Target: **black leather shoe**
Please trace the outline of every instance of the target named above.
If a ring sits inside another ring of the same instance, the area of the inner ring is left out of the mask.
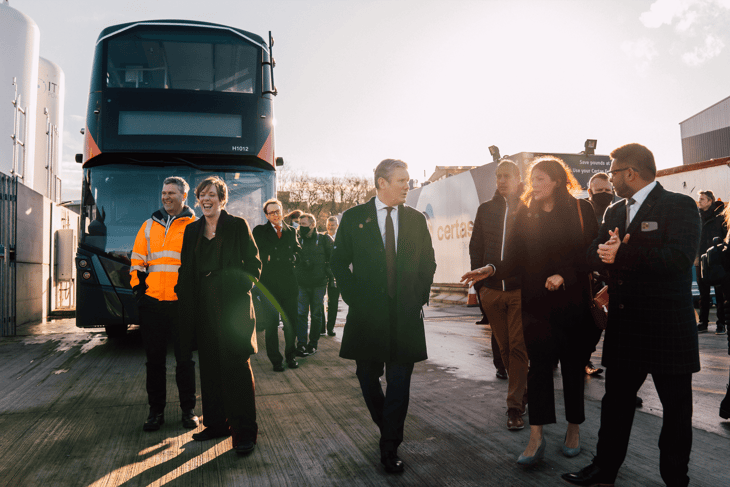
[[[255,447],[254,441],[250,439],[240,439],[235,447],[236,453],[240,455],[247,455],[254,451]]]
[[[726,396],[721,402],[720,406],[719,415],[721,418],[726,419],[730,419],[730,396]]]
[[[398,458],[396,454],[389,454],[387,455],[381,456],[381,463],[384,467],[386,472],[391,473],[402,473],[404,470],[404,463]]]
[[[307,350],[306,346],[302,345],[301,345],[296,348],[296,356],[299,357],[306,357],[310,355]]]
[[[508,375],[507,372],[505,368],[498,368],[496,374],[497,379],[506,380],[508,379]]]
[[[219,438],[227,437],[231,435],[230,428],[227,426],[223,427],[209,427],[205,428],[202,432],[193,434],[192,436],[193,440],[198,441],[206,441]]]
[[[307,355],[309,356],[313,355],[317,353],[317,348],[312,345],[307,345],[306,350]]]
[[[281,364],[274,364],[273,367],[273,371],[278,372],[284,372],[285,369],[284,368],[283,364],[279,363]]]
[[[149,415],[144,424],[143,425],[143,431],[155,431],[159,430],[164,423],[164,413],[162,412],[158,413],[150,411]]]
[[[299,365],[295,358],[287,361],[287,366],[291,369],[295,369],[299,367]]]
[[[562,474],[561,478],[570,483],[580,486],[588,487],[592,486],[609,487],[614,486],[615,476],[611,476],[594,464],[593,463],[578,472]]]
[[[637,396],[636,398],[635,405],[636,408],[642,408],[643,406],[643,400],[641,397]]]
[[[183,411],[182,416],[182,426],[187,429],[196,429],[199,425],[199,418],[195,414],[193,409],[189,409],[191,410]]]
[[[327,332],[327,335],[331,337],[332,337],[336,336],[336,332],[333,330],[331,330]]]

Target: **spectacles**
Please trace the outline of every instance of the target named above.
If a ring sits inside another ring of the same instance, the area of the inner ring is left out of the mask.
[[[616,173],[628,170],[630,169],[635,170],[634,168],[628,167],[627,168],[623,168],[612,170],[607,171],[608,174],[612,176]]]
[[[269,212],[268,211],[267,215],[281,215],[281,211],[280,210],[277,210]]]

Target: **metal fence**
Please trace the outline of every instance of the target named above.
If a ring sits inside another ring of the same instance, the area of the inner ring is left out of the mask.
[[[18,180],[17,176],[10,176],[0,173],[0,314],[1,336],[12,336],[16,334],[16,264],[15,257],[17,234],[17,190]]]

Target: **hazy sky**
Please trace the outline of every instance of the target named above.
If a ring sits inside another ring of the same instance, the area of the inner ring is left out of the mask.
[[[503,155],[525,151],[580,152],[586,138],[598,139],[597,153],[606,154],[623,143],[639,142],[652,149],[660,168],[682,165],[679,123],[730,95],[728,88],[730,0],[506,0],[398,0],[380,1],[358,0],[10,0],[10,5],[33,18],[41,29],[40,55],[60,65],[67,77],[62,175],[65,199],[80,198],[80,168],[73,156],[82,150],[82,135],[94,44],[100,31],[108,25],[144,19],[195,19],[239,27],[266,37],[270,29],[275,37],[276,81],[277,156],[284,156],[288,167],[317,174],[372,174],[372,168],[385,157],[401,158],[410,164],[411,176],[422,181],[438,165],[478,165],[491,161],[487,147],[497,145]]]

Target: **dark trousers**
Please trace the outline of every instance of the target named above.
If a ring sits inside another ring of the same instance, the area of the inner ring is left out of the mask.
[[[285,357],[287,361],[294,360],[296,356],[295,340],[296,336],[296,323],[298,312],[298,294],[274,296],[283,312],[282,319],[284,326],[285,352],[283,358],[279,350],[279,337],[278,333],[279,311],[258,288],[254,287],[252,292],[258,330],[264,330],[267,355],[273,365],[280,365]]]
[[[176,380],[179,396],[181,409],[186,410],[194,409],[196,404],[195,363],[192,358],[192,344],[188,334],[179,332],[176,328],[181,322],[178,315],[178,301],[159,301],[145,297],[145,301],[139,308],[140,328],[147,361],[146,366],[147,370],[146,387],[150,409],[156,412],[162,412],[166,404],[166,361],[168,341],[171,336],[176,360]]]
[[[201,286],[202,319],[196,325],[196,332],[198,347],[204,426],[214,428],[225,427],[226,423],[241,437],[256,440],[257,432],[254,377],[250,364],[250,359],[240,347],[236,331],[227,329],[220,323],[207,319],[216,313],[205,311],[219,304],[218,291],[212,286],[206,286],[204,279]]]
[[[337,316],[340,293],[339,288],[338,288],[330,283],[327,288],[327,301],[328,305],[327,310],[327,317],[326,330],[330,332],[334,331]]]
[[[590,356],[588,343],[590,339],[588,333],[591,323],[578,319],[562,324],[551,323],[548,314],[543,310],[531,310],[523,308],[523,330],[530,364],[527,384],[529,409],[528,411],[530,425],[544,425],[556,422],[554,393],[553,370],[556,363],[560,361],[566,418],[569,423],[580,424],[585,420],[583,395],[584,389],[584,368]]]
[[[699,308],[699,322],[707,324],[709,321],[709,310],[711,306],[711,298],[710,293],[712,285],[711,285],[701,278],[701,271],[700,267],[696,267],[697,282],[700,294]],[[723,300],[722,287],[718,285],[714,285],[717,307],[717,323],[725,323],[724,309],[722,305]]]
[[[689,478],[687,474],[692,442],[692,373],[685,374],[652,374],[653,381],[663,407],[663,423],[659,439],[660,457],[660,474],[667,486],[688,486]],[[598,435],[597,454],[594,461],[598,466],[615,476],[624,460],[626,454],[635,411],[635,399],[639,389],[647,377],[647,373],[636,370],[615,370],[609,367],[606,374],[605,391],[601,407],[601,424]]]
[[[324,297],[326,290],[326,286],[305,287],[299,286],[298,305],[297,341],[299,345],[308,345],[317,348],[320,333],[323,329],[322,327],[324,312]],[[307,342],[307,334],[310,311],[311,309],[311,324],[309,328],[309,339]]]
[[[356,360],[356,374],[359,380],[364,399],[373,420],[381,430],[380,446],[381,454],[395,453],[403,440],[404,425],[409,403],[409,396],[411,376],[414,367],[414,363],[401,363]],[[384,394],[379,379],[385,374],[387,385],[386,391]]]

